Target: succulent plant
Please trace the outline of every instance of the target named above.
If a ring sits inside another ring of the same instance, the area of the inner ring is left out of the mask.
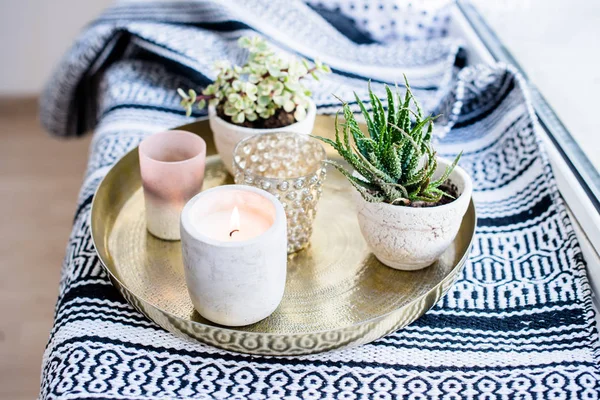
[[[420,106],[412,93],[405,76],[406,90],[403,102],[397,88],[395,97],[391,89],[385,84],[387,99],[387,115],[380,99],[373,93],[369,83],[369,96],[373,112],[368,112],[364,104],[355,93],[355,97],[366,122],[368,135],[362,132],[349,104],[344,102],[342,107],[344,122],[338,120],[339,111],[335,119],[335,140],[321,137],[317,138],[333,146],[358,174],[353,174],[335,161],[327,161],[341,172],[360,193],[365,200],[371,202],[384,202],[396,205],[408,205],[416,201],[435,203],[441,200],[443,196],[453,197],[440,188],[457,164],[462,152],[437,180],[432,178],[437,168],[436,154],[431,144],[434,117],[424,117]],[[340,138],[340,130],[344,131]]]
[[[300,61],[296,59],[283,57],[275,53],[261,37],[241,37],[238,41],[239,47],[248,49],[249,55],[245,64],[241,66],[233,66],[227,61],[218,61],[215,66],[218,72],[215,82],[207,86],[199,96],[192,88],[187,93],[181,89],[177,90],[182,99],[181,103],[189,117],[195,102],[201,110],[208,104],[215,106],[222,105],[224,114],[230,117],[233,123],[240,124],[247,120],[254,121],[259,118],[267,119],[274,115],[278,109],[282,109],[289,113],[293,113],[294,119],[301,122],[306,116],[311,92],[302,84],[301,80],[309,75],[318,80],[317,72],[327,73],[331,72],[330,68],[317,60],[311,67],[306,59]]]

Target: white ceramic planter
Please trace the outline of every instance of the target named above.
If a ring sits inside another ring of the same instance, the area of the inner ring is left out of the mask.
[[[357,215],[361,231],[367,243],[375,255],[381,262],[390,267],[401,270],[417,270],[428,266],[435,262],[454,240],[470,202],[472,191],[472,182],[465,170],[457,166],[450,175],[449,180],[456,186],[459,197],[450,203],[438,206],[418,208],[392,205],[385,203],[370,203],[364,200],[358,192],[354,191],[354,198],[357,205]],[[438,169],[434,177],[439,177],[451,162],[438,157]]]
[[[304,134],[310,134],[313,130],[316,114],[316,106],[311,100],[305,119],[299,122],[284,127],[272,129],[256,129],[243,127],[229,123],[217,116],[216,111],[214,107],[209,107],[209,123],[213,134],[215,146],[227,170],[232,174],[232,169],[233,151],[238,142],[247,137],[257,134],[276,132],[292,132]]]
[[[208,320],[227,326],[245,326],[259,321],[270,315],[278,306],[282,299],[285,286],[287,266],[287,254],[286,217],[281,203],[272,195],[260,189],[242,185],[224,185],[207,190],[193,197],[185,206],[181,214],[181,239],[185,278],[189,294],[195,309]],[[249,228],[257,234],[240,240],[229,240],[229,216],[234,207],[239,208],[240,222],[238,234],[246,234]],[[227,218],[220,220],[214,217],[226,212]]]

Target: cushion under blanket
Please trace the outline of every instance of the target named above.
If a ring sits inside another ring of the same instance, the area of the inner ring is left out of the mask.
[[[62,271],[55,321],[43,360],[40,399],[248,398],[252,399],[359,398],[598,398],[600,387],[600,348],[584,260],[537,133],[539,129],[523,80],[509,65],[472,66],[457,72],[458,43],[446,37],[405,41],[357,43],[346,36],[342,24],[332,25],[330,9],[326,18],[302,2],[254,0],[245,2],[136,2],[113,7],[85,30],[57,70],[42,99],[42,119],[48,130],[60,136],[77,135],[91,128],[95,131],[87,170]],[[381,93],[383,83],[401,82],[405,71],[428,112],[441,112],[438,147],[440,155],[450,158],[462,150],[461,164],[473,177],[478,226],[470,258],[455,286],[433,309],[409,326],[372,343],[354,348],[303,357],[266,357],[231,353],[178,337],[158,327],[129,305],[111,284],[98,259],[90,237],[90,208],[95,188],[114,163],[148,134],[192,121],[185,117],[174,89],[205,86],[214,76],[211,64],[222,57],[238,62],[245,55],[237,49],[236,39],[243,34],[263,34],[278,50],[327,62],[335,72],[310,85],[320,113],[330,113],[340,106],[331,93],[350,100],[354,90],[363,98],[370,78],[375,91]]]

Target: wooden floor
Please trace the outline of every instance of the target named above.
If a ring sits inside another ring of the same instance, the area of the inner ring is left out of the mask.
[[[0,399],[12,400],[33,399],[37,397],[39,390],[41,360],[51,326],[57,293],[60,270],[75,208],[78,191],[82,181],[90,138],[66,141],[52,138],[40,127],[36,117],[36,104],[32,101],[8,101],[0,99],[0,341]]]

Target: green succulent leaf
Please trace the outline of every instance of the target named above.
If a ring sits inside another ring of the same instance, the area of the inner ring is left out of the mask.
[[[316,138],[332,146],[340,155],[357,173],[358,177],[337,163],[329,162],[348,179],[365,200],[372,202],[385,202],[390,204],[407,206],[416,201],[435,203],[445,196],[453,197],[440,188],[448,178],[460,159],[462,153],[457,156],[453,162],[437,180],[431,179],[438,167],[436,155],[431,143],[435,117],[424,117],[422,109],[413,94],[406,79],[406,90],[403,100],[397,88],[395,93],[385,84],[385,92],[386,108],[381,100],[373,91],[369,82],[368,95],[372,110],[367,112],[365,104],[355,92],[356,102],[365,120],[367,132],[363,132],[355,117],[349,104],[342,100],[342,110],[344,121],[339,120],[340,111],[335,115],[335,140],[316,136]]]
[[[239,124],[243,123],[245,120],[245,114],[242,112],[240,112],[232,117],[232,121]]]
[[[357,103],[366,122],[369,134],[372,139],[378,141],[378,132],[375,128],[373,121],[363,102],[354,91],[354,95]],[[345,102],[344,104],[344,111],[348,110],[351,114],[353,112],[348,105],[347,107]]]
[[[452,164],[446,168],[446,169],[440,178],[439,178],[433,182],[432,183],[432,187],[436,187],[442,184],[446,181],[453,170],[458,163],[459,160],[462,155],[462,151],[461,151],[454,160]]]
[[[383,194],[379,193],[376,186],[365,180],[363,180],[354,176],[348,171],[339,164],[328,159],[327,163],[332,165],[349,180],[349,181],[362,196],[367,201],[376,203],[384,201],[384,197]]]
[[[283,109],[287,112],[292,112],[295,108],[296,107],[295,103],[291,100],[286,100],[283,105]]]
[[[216,107],[230,117],[232,122],[239,124],[259,118],[266,119],[271,118],[280,108],[293,115],[295,120],[300,121],[306,118],[311,92],[304,86],[304,80],[310,76],[318,79],[319,74],[331,72],[330,68],[317,60],[313,66],[306,60],[291,58],[275,53],[263,38],[257,35],[241,37],[238,41],[239,47],[248,49],[248,57],[244,65],[232,65],[229,60],[220,60],[215,63],[216,76],[214,82],[204,88],[200,95],[192,89],[187,90],[178,89],[177,93],[181,98],[180,104],[186,111],[187,116],[191,115],[192,107],[197,103],[199,108],[204,108],[207,104]]]
[[[188,100],[189,98],[185,91],[183,89],[179,88],[178,87],[177,92],[183,100]]]
[[[297,121],[301,121],[305,119],[307,114],[307,113],[305,108],[301,106],[297,106],[295,112],[294,111],[294,116]]]

